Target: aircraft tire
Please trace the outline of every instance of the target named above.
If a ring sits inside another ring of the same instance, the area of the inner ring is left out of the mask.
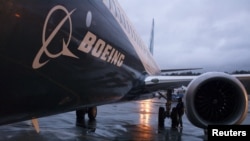
[[[158,126],[160,127],[164,127],[165,116],[164,107],[159,107],[158,120]]]
[[[95,106],[93,107],[89,107],[88,110],[88,116],[90,120],[95,120],[95,119],[97,115],[97,107]]]

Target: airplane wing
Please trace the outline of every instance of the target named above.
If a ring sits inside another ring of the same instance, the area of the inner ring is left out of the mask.
[[[159,89],[159,90],[162,89],[166,90],[167,89],[172,89],[177,88],[183,86],[188,86],[188,85],[190,82],[200,76],[149,76],[145,79],[145,83],[148,90],[152,90],[153,91]],[[230,76],[236,77],[244,86],[246,90],[248,95],[250,94],[250,74],[233,74]]]
[[[234,74],[233,76],[240,80],[240,81],[244,86],[246,90],[248,95],[250,95],[250,74]]]
[[[161,70],[161,73],[168,72],[181,71],[192,70],[196,70],[201,69],[203,68],[183,68],[179,69],[169,69]]]
[[[146,89],[150,91],[161,90],[163,89],[164,90],[177,88],[183,85],[187,86],[191,81],[197,77],[198,76],[149,76],[145,79]]]
[[[198,127],[205,129],[209,124],[240,124],[245,118],[247,114],[248,110],[248,97],[250,85],[250,74],[246,74],[232,75],[226,73],[220,72],[208,72],[197,76],[148,76],[145,80],[146,89],[151,92],[159,90],[165,90],[172,89],[183,86],[187,86],[186,94],[185,92],[184,97],[184,101],[186,109],[186,114],[191,123],[192,123]]]

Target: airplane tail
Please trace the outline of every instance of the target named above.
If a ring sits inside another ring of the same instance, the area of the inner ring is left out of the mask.
[[[150,40],[149,49],[152,55],[153,55],[154,43],[154,18],[152,22],[152,27],[151,31]]]

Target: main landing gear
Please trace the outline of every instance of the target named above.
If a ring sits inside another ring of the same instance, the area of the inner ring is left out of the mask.
[[[161,128],[165,127],[164,126],[165,119],[166,117],[170,118],[170,113],[172,101],[172,90],[167,90],[167,97],[160,93],[159,93],[161,97],[162,97],[167,101],[165,106],[166,107],[166,111],[164,108],[164,107],[159,107],[158,120],[158,126]]]
[[[88,116],[89,120],[90,120],[92,121],[96,119],[97,113],[97,107],[95,106],[91,107],[85,108],[77,110],[76,111],[76,119],[77,125],[81,126],[81,124],[85,122],[85,115],[87,112]]]

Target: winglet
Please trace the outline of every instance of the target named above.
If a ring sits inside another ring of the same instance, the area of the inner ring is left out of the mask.
[[[37,118],[33,118],[32,120],[32,124],[34,127],[37,133],[41,132],[40,131],[38,120]]]

